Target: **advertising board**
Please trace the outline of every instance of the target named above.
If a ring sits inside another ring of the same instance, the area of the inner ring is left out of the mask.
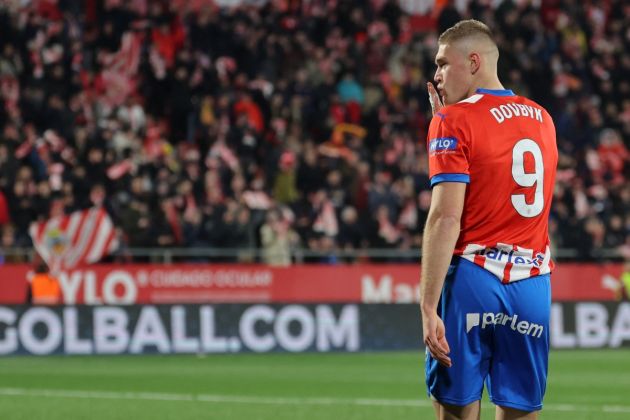
[[[60,273],[58,277],[65,304],[112,305],[198,303],[410,303],[418,302],[420,269],[419,265],[408,264],[356,265],[297,265],[289,267],[272,267],[261,265],[178,264],[174,265],[141,264],[113,265],[95,265]],[[554,301],[615,301],[620,295],[621,264],[598,265],[594,264],[559,264],[552,276],[552,295]],[[0,304],[25,304],[30,267],[26,265],[0,266]]]
[[[340,351],[345,352],[414,349],[421,349],[421,331],[418,305],[385,305],[327,304],[311,305],[221,304],[213,305],[59,306],[55,307],[0,306],[0,355],[25,354],[45,355],[52,354],[139,354],[271,352]]]
[[[402,350],[422,350],[422,335],[418,304],[218,304],[214,305],[171,305],[73,306],[42,307],[32,306],[0,306],[0,355],[30,354],[35,355],[64,354],[164,354],[187,353],[197,354],[255,352],[344,352]],[[630,302],[564,302],[552,304],[550,328],[546,332],[541,325],[522,331],[537,339],[549,333],[552,348],[558,349],[630,347]],[[506,314],[513,322],[503,323],[501,327],[520,330],[523,321],[513,314]],[[479,328],[501,325],[484,316]]]

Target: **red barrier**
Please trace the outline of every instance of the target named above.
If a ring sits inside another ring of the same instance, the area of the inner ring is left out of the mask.
[[[188,264],[168,265],[133,264],[129,265],[96,265],[63,273],[59,277],[66,304],[137,304],[224,302],[302,302],[324,302],[405,303],[417,301],[420,267],[415,265],[341,265],[337,266],[305,265],[280,268],[257,265],[192,265]],[[587,300],[604,301],[615,300],[622,268],[621,264],[598,265],[594,264],[559,264],[552,276],[553,301],[570,301]],[[0,267],[0,304],[18,304],[25,302],[29,265],[7,265]]]

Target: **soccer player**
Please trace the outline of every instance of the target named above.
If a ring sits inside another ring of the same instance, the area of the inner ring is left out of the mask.
[[[441,35],[435,60],[437,91],[428,83],[434,115],[429,128],[428,146],[432,199],[423,239],[422,256],[421,305],[423,337],[426,348],[426,381],[429,395],[433,400],[438,418],[478,419],[484,382],[496,410],[496,419],[536,419],[545,393],[549,351],[550,273],[553,266],[549,252],[548,221],[557,163],[557,151],[554,125],[550,116],[541,106],[504,88],[497,75],[498,49],[487,26],[476,20],[466,20],[456,24]]]

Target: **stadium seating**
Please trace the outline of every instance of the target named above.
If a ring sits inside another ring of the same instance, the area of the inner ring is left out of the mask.
[[[430,198],[425,141],[430,114],[425,83],[433,77],[437,32],[462,17],[475,17],[489,24],[498,36],[502,56],[500,72],[506,86],[546,106],[556,122],[560,159],[550,234],[555,248],[581,260],[613,255],[630,257],[630,184],[628,180],[630,153],[630,65],[629,10],[622,0],[591,2],[544,1],[539,8],[527,2],[504,1],[495,9],[473,0],[465,11],[448,5],[429,20],[408,14],[394,1],[356,3],[342,0],[329,2],[291,2],[224,8],[183,1],[163,2],[8,2],[0,8],[0,225],[3,249],[30,247],[29,223],[94,206],[104,206],[117,228],[116,233],[123,245],[114,259],[133,259],[134,248],[174,247],[242,250],[222,259],[252,261],[256,255],[244,251],[263,248],[262,254],[304,248],[307,261],[336,262],[339,249],[358,255],[365,249],[406,250],[418,248]]]

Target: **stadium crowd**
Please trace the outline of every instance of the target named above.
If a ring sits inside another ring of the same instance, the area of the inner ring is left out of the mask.
[[[553,247],[576,249],[579,259],[591,259],[604,247],[630,256],[630,184],[628,178],[630,138],[630,4],[621,0],[563,0],[537,1],[469,2],[465,11],[448,3],[429,20],[404,13],[396,0],[355,1],[237,2],[230,8],[203,1],[93,0],[88,1],[34,0],[2,2],[0,13],[0,216],[2,247],[29,247],[29,223],[92,206],[105,206],[117,226],[123,245],[119,259],[128,247],[202,247],[240,249],[239,260],[253,259],[249,250],[260,247],[265,261],[282,265],[291,262],[291,250],[299,247],[322,253],[321,261],[334,262],[336,249],[363,250],[369,248],[408,249],[419,247],[430,198],[425,140],[430,114],[425,83],[433,77],[438,34],[461,18],[472,17],[484,21],[496,32],[501,51],[500,74],[507,87],[546,106],[556,122],[560,158],[551,227]]]

